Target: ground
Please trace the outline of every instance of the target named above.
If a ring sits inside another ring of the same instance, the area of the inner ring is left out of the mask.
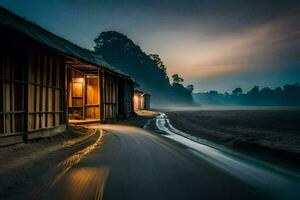
[[[96,142],[99,137],[99,131],[90,127],[88,128],[81,126],[70,126],[70,131],[57,135],[57,136],[41,139],[31,141],[27,144],[21,144],[0,148],[0,198],[6,198],[11,195],[11,193],[17,192],[20,185],[25,183],[28,184],[33,181],[32,176],[42,176],[46,171],[50,170],[55,166],[59,165],[59,163]],[[127,125],[133,125],[137,127],[143,127],[149,119],[155,117],[159,113],[151,111],[139,111],[138,115],[126,120],[116,121],[116,123]]]
[[[270,152],[270,154],[282,155],[281,158],[286,157],[290,157],[292,161],[300,157],[300,109],[293,108],[291,109],[278,108],[274,109],[256,109],[230,110],[226,109],[214,110],[165,111],[173,126],[194,136],[218,143],[224,145],[236,148],[245,149],[257,150],[257,152]]]
[[[192,143],[185,138],[186,142],[180,143],[185,140],[174,133],[167,134],[159,131],[158,123],[167,130],[168,119],[160,117],[160,113],[142,111],[135,117],[129,120],[118,121],[117,124],[73,126],[69,132],[51,138],[33,141],[29,144],[19,145],[0,149],[0,199],[118,199],[263,199],[289,197],[289,199],[297,199],[299,182],[300,175],[287,171],[280,171],[272,166],[270,172],[262,162],[252,163],[248,157],[236,152],[217,146]],[[221,124],[225,135],[227,131],[233,136],[237,129],[230,129],[232,122],[224,119],[239,114],[225,113],[219,114],[192,112],[167,112],[172,122],[178,120],[173,126],[187,132],[190,121],[184,119],[198,114],[200,119],[197,123],[207,120],[205,124],[212,123],[209,127],[214,128],[213,124]],[[236,123],[241,131],[244,123],[254,126],[257,122],[248,119],[244,115],[230,118],[235,120],[240,119],[241,123]],[[288,119],[296,117],[291,113],[285,113]],[[206,139],[215,140],[206,133]],[[201,132],[197,132],[198,137],[202,137]],[[219,140],[219,142],[227,142],[230,140]],[[214,132],[215,136],[223,131]],[[267,116],[262,121],[267,122]],[[219,122],[212,122],[214,118]],[[296,134],[291,131],[287,134]],[[270,125],[275,131],[274,125]],[[210,115],[215,116],[209,119]]]

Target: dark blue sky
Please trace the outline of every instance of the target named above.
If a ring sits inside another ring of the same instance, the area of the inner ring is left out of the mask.
[[[231,91],[234,87],[241,86],[246,90],[255,85],[274,87],[282,84],[300,81],[300,0],[294,0],[277,1],[273,0],[233,0],[229,1],[213,0],[161,0],[157,1],[131,0],[50,0],[46,1],[36,0],[1,0],[0,4],[16,13],[73,42],[90,49],[94,46],[93,40],[100,32],[108,30],[115,30],[123,33],[140,45],[148,53],[156,53],[160,54],[168,69],[169,74],[179,73],[185,80],[186,84],[193,83],[197,91],[205,91],[213,89],[224,91]]]

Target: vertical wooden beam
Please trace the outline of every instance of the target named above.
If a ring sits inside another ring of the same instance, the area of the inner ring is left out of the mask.
[[[8,68],[9,66],[8,77],[9,81],[8,82],[8,95],[7,93],[8,98],[9,106],[8,104],[8,109],[11,113],[12,111],[12,83],[12,61],[13,59],[11,55],[9,62],[9,64]],[[9,123],[9,129],[11,134],[12,132],[12,115],[10,112],[9,117],[10,115],[9,120],[10,118]]]
[[[53,115],[52,113],[53,119],[52,126],[53,126],[57,125],[55,124],[56,112],[55,113],[56,109],[56,94],[55,96],[56,79],[60,78],[58,77],[57,76],[56,72],[57,66],[57,62],[55,58],[53,58],[52,61],[52,84],[51,82],[52,88],[52,109]]]
[[[106,93],[105,89],[106,91],[105,86],[105,73],[106,72],[102,71],[102,94],[101,92],[102,96],[101,100],[102,113],[101,111],[102,115],[102,120],[105,121],[106,119],[105,120],[106,116],[105,118],[106,113],[104,112],[106,112],[105,105],[106,98],[105,94],[106,96],[105,92]]]
[[[86,103],[87,91],[86,87],[87,83],[86,85],[86,80],[87,78],[85,74],[83,76],[83,85],[82,89],[83,89],[82,93],[82,97],[83,113],[83,120],[87,119],[86,118]]]
[[[49,60],[48,62],[48,57],[46,56],[44,56],[44,65],[45,69],[44,71],[44,75],[45,83],[44,81],[46,93],[46,97],[45,108],[46,106],[45,112],[46,110],[45,117],[45,127],[48,127],[48,101],[49,100],[48,97],[48,87],[45,86],[48,86],[49,78],[49,68],[50,68],[48,64]]]
[[[6,133],[6,126],[5,122],[6,114],[5,115],[6,107],[6,97],[5,99],[6,90],[5,82],[6,76],[6,65],[7,55],[5,56],[3,56],[3,81],[2,79],[3,85],[3,93],[2,91],[3,95],[2,93],[3,103],[3,133]]]
[[[5,88],[6,87],[5,91],[6,91],[5,95],[6,99],[6,111],[8,112],[12,111],[10,109],[11,101],[10,96],[11,98],[10,92],[10,88],[11,84],[9,80],[10,78],[10,72],[11,68],[10,64],[11,60],[11,55],[8,55],[8,57],[6,65],[6,76],[8,80],[7,79],[6,84]],[[7,133],[10,133],[11,131],[11,114],[6,114],[7,119],[6,120],[6,127]]]
[[[13,112],[15,111],[15,103],[14,92],[15,84],[14,79],[15,81],[14,73],[17,73],[13,70],[15,70],[16,61],[12,62],[11,63],[10,68],[11,66],[10,75],[10,80],[11,78],[10,85],[10,111]],[[14,133],[15,131],[15,114],[11,114],[11,132]]]
[[[69,93],[71,88],[69,88],[68,79],[69,78],[68,75],[69,75],[68,72],[68,68],[66,64],[65,65],[65,61],[63,62],[65,66],[64,75],[64,80],[65,78],[64,85],[64,89],[61,91],[63,92],[65,97],[64,102],[63,100],[61,104],[63,107],[63,103],[65,107],[64,111],[65,109],[65,120],[67,128],[68,128],[69,124],[69,119],[68,121],[69,113],[68,106],[69,98],[68,91]]]
[[[33,55],[32,57],[34,61],[34,65],[30,68],[33,69],[34,69],[34,97],[33,96],[34,104],[33,106],[34,112],[33,118],[34,122],[34,128],[36,131],[37,127],[37,99],[37,78],[38,58],[36,55]],[[30,62],[31,64],[32,66],[32,62]]]
[[[116,81],[115,85],[116,89],[116,96],[115,94],[116,98],[115,96],[116,100],[115,98],[116,108],[116,112],[115,110],[116,114],[116,117],[118,117],[119,111],[118,109],[119,105],[118,106],[119,102],[119,98],[118,100],[119,96],[119,90],[118,92],[119,88],[118,86],[119,78],[120,77],[116,77]]]
[[[42,118],[43,114],[43,112],[42,114],[43,108],[43,96],[44,86],[43,88],[44,80],[44,70],[45,72],[44,65],[44,58],[42,54],[39,53],[37,54],[39,58],[40,78],[39,76],[40,80],[40,107],[39,111],[41,112],[39,115],[39,120],[40,124],[39,127],[42,128],[42,127],[43,121],[42,123],[43,117]]]
[[[26,144],[28,141],[28,127],[29,119],[28,104],[29,100],[28,99],[30,98],[28,94],[29,90],[29,85],[28,81],[29,73],[29,67],[32,57],[32,55],[33,53],[31,48],[27,48],[26,50],[26,54],[27,54],[25,57],[27,61],[22,64],[26,65],[22,67],[24,67],[25,78],[25,82],[24,101],[25,108],[24,125],[24,129],[25,133],[23,139]]]
[[[100,78],[101,74],[99,67],[98,70],[98,102],[99,106],[98,104],[99,108],[98,107],[99,111],[99,118],[101,121],[101,98],[100,100],[101,96],[101,90],[102,92],[101,86],[101,82]]]

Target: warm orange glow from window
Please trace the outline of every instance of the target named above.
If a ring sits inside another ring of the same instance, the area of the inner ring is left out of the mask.
[[[139,97],[137,96],[139,95],[134,95],[134,104],[138,104]]]
[[[139,110],[139,95],[137,95],[135,94],[133,99],[134,103],[134,110],[137,111]]]
[[[84,78],[73,78],[73,82],[83,83],[84,82]]]

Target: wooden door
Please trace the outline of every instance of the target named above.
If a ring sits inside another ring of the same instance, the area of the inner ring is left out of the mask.
[[[72,78],[72,118],[79,119],[84,119],[84,78]]]
[[[86,95],[85,116],[86,118],[99,119],[100,119],[99,112],[99,81],[97,76],[87,76],[86,79],[86,87],[85,92],[86,90]]]

